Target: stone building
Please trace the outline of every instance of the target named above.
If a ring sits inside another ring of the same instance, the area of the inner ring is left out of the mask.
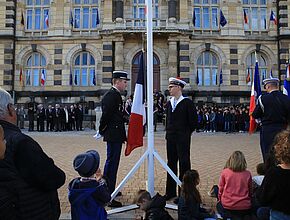
[[[111,74],[113,70],[127,70],[132,80],[129,84],[127,94],[132,94],[138,70],[139,57],[146,42],[145,11],[145,0],[4,0],[0,0],[0,86],[12,93],[16,103],[26,103],[30,102],[49,103],[99,102],[102,95],[111,85]],[[244,103],[249,101],[250,85],[246,81],[248,73],[252,79],[255,63],[255,51],[259,62],[261,80],[272,72],[275,77],[284,80],[286,63],[289,58],[290,36],[290,0],[153,0],[154,50],[153,62],[154,66],[154,89],[166,92],[168,84],[168,77],[179,76],[189,83],[185,90],[195,102]],[[227,23],[222,27],[221,11]],[[272,12],[272,20],[269,19]]]

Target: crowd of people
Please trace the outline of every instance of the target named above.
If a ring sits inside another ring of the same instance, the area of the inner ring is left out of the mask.
[[[24,129],[26,119],[29,123],[28,127],[28,131],[37,131],[41,132],[46,131],[54,131],[58,132],[65,131],[72,131],[74,130],[79,131],[83,131],[83,119],[84,113],[83,108],[81,104],[66,105],[54,104],[56,105],[49,104],[46,109],[42,104],[38,104],[35,109],[33,105],[29,105],[28,109],[24,109],[24,107],[22,104],[17,110],[17,114],[18,118],[17,123],[20,129]],[[36,122],[36,130],[35,127],[35,120]]]

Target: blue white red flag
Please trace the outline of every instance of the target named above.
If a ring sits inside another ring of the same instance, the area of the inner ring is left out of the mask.
[[[42,69],[41,76],[41,85],[44,86],[46,79],[45,73],[44,69]]]
[[[143,126],[145,125],[146,121],[146,116],[144,100],[143,91],[144,93],[143,87],[144,89],[144,64],[143,51],[140,57],[138,77],[136,82],[133,100],[130,118],[129,121],[128,131],[127,144],[125,152],[125,156],[128,156],[134,149],[138,147],[143,146]]]
[[[277,19],[273,11],[274,10],[271,10],[270,21],[273,21],[276,26],[277,24]]]
[[[286,75],[284,81],[283,94],[287,95],[289,99],[290,97],[290,64],[288,64],[287,67],[286,71]]]

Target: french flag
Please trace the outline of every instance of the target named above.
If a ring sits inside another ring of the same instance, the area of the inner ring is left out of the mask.
[[[287,95],[289,99],[290,97],[290,64],[288,64],[287,67],[286,71],[286,75],[284,81],[283,94]]]
[[[256,106],[258,97],[261,95],[261,91],[260,80],[259,72],[258,61],[256,57],[255,71],[253,80],[252,85],[250,103],[250,111],[249,109],[250,120],[249,133],[251,134],[255,131],[257,127],[257,123],[255,119],[253,118],[252,114]]]
[[[48,28],[49,26],[49,18],[48,11],[45,18],[45,23]]]
[[[277,19],[273,11],[274,10],[271,10],[270,21],[274,21],[274,24],[277,25]]]
[[[46,79],[44,70],[42,68],[41,79],[41,85],[44,86],[45,82]]]
[[[146,116],[143,92],[144,92],[143,87],[144,89],[144,64],[143,51],[140,57],[138,77],[136,82],[133,100],[130,118],[129,121],[128,130],[127,145],[125,151],[125,156],[128,156],[134,149],[138,147],[143,146],[143,126],[145,125],[146,121]]]
[[[244,14],[244,23],[247,24],[248,24],[248,17],[245,9],[243,10]]]

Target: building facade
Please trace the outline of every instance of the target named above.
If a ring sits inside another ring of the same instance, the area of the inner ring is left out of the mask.
[[[113,70],[127,70],[131,79],[127,92],[128,96],[133,92],[141,52],[146,46],[145,0],[4,0],[0,0],[0,86],[12,93],[16,103],[26,103],[30,102],[49,103],[99,102],[102,96],[111,85],[111,75]],[[161,0],[153,0],[153,38],[154,89],[166,92],[168,84],[168,77],[179,76],[187,82],[186,93],[191,96],[195,102],[244,103],[249,101],[251,83],[246,80],[251,79],[254,72],[256,52],[259,63],[261,80],[269,76],[271,71],[273,76],[284,80],[286,64],[289,58],[290,36],[290,0]],[[222,27],[224,19],[228,22]]]

